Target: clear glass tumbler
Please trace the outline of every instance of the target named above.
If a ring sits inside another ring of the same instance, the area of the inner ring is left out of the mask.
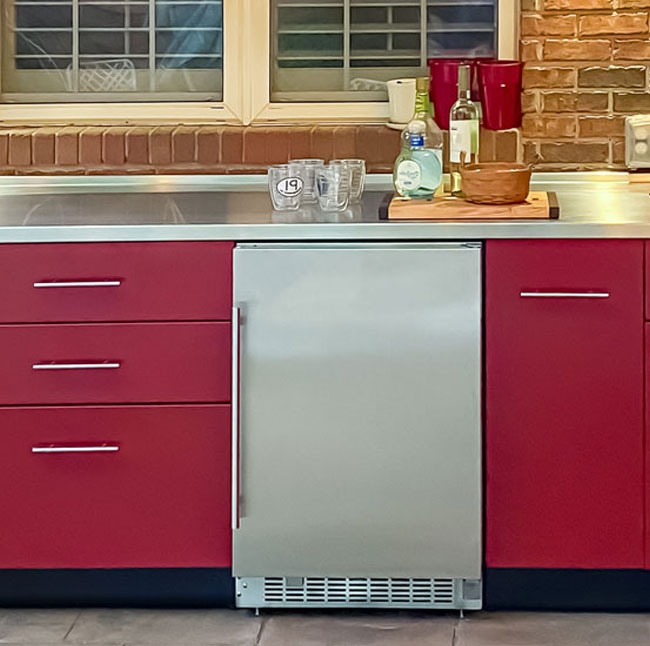
[[[350,172],[350,203],[359,203],[364,192],[366,177],[366,167],[365,160],[359,159],[342,159],[330,161],[330,166],[341,165],[347,166]]]
[[[339,164],[317,169],[316,174],[316,180],[318,195],[318,199],[321,210],[326,211],[344,211],[347,207],[349,203],[350,189],[350,171],[347,166]]]
[[[302,203],[316,203],[318,200],[316,185],[316,169],[324,167],[324,159],[313,159],[300,159],[290,160],[289,165],[303,181]]]
[[[291,211],[299,209],[304,185],[302,178],[296,174],[296,169],[287,164],[271,165],[268,170],[268,178],[269,190],[274,209],[278,211]]]

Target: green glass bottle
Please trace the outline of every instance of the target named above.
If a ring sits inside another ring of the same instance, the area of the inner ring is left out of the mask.
[[[426,76],[416,80],[416,99],[414,116],[401,134],[401,151],[395,163],[393,180],[396,192],[402,197],[417,198],[432,198],[442,180],[442,163],[443,135],[432,117],[429,96],[429,80]]]

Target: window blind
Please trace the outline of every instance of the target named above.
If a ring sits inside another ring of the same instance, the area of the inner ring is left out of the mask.
[[[474,57],[493,56],[496,50],[497,16],[494,0],[273,0],[272,39],[274,44],[272,78],[273,100],[323,100],[323,91],[332,100],[384,100],[386,96],[383,81],[401,76],[412,76],[423,73],[429,57]]]
[[[35,95],[53,92],[75,95],[86,93],[112,100],[119,94],[122,101],[130,94],[137,94],[135,100],[148,99],[157,94],[181,96],[194,93],[209,93],[201,98],[219,98],[223,65],[222,0],[15,0],[5,3],[3,18],[3,53],[2,92],[28,92]]]

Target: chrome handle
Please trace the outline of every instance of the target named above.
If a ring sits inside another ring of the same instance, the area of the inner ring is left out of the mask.
[[[89,287],[117,287],[121,286],[122,282],[121,280],[104,280],[100,281],[90,280],[80,280],[76,281],[51,281],[33,282],[33,288],[66,288]]]
[[[109,444],[99,444],[101,445],[83,446],[59,446],[55,445],[39,446],[33,446],[31,450],[33,454],[74,453],[96,453],[119,452],[119,445]]]
[[[609,298],[611,293],[605,292],[536,292],[522,291],[519,297],[526,298]]]
[[[114,369],[118,369],[121,367],[121,363],[117,362],[101,362],[97,363],[40,363],[31,365],[33,370],[93,370]]]
[[[240,501],[240,474],[239,439],[239,368],[240,346],[240,308],[235,306],[232,310],[232,367],[231,371],[232,379],[231,408],[231,437],[232,449],[231,453],[232,459],[231,470],[232,474],[231,489],[232,495],[231,506],[231,526],[233,530],[239,529],[240,513],[239,507]]]

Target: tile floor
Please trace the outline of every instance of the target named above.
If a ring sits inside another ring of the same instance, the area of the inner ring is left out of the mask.
[[[362,612],[263,612],[259,618],[246,611],[216,610],[109,610],[105,609],[69,610],[0,610],[0,644],[19,644],[25,646],[52,646],[61,644],[103,646],[451,646],[650,646],[650,614],[528,613],[473,613],[463,620],[454,615],[419,612],[366,613]]]

